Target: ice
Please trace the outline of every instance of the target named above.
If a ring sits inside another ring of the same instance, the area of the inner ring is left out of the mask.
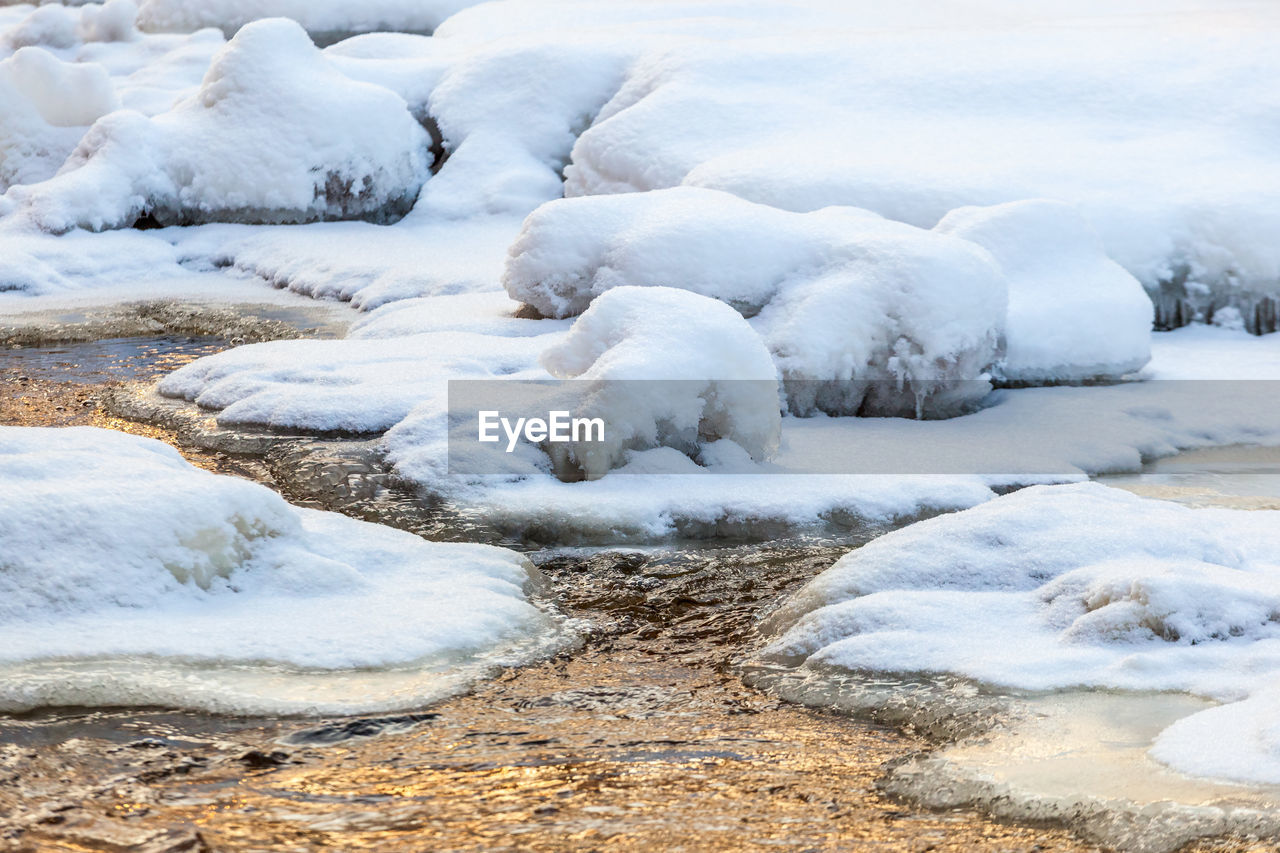
[[[142,217],[165,225],[220,220],[287,222],[345,218],[396,219],[410,208],[428,172],[427,134],[410,115],[402,99],[386,89],[351,81],[331,67],[296,23],[275,18],[248,25],[215,56],[198,93],[153,119],[131,111],[118,111],[95,123],[54,180],[11,189],[7,198],[40,227],[56,233],[79,227],[97,230],[129,226]]]
[[[1144,366],[1150,358],[1151,302],[1135,278],[1106,256],[1096,235],[1076,210],[1060,202],[1032,200],[987,207],[966,207],[949,212],[934,229],[977,243],[995,256],[1008,280],[1009,303],[1005,331],[1007,350],[996,371],[1007,382],[1037,384],[1119,378]]]
[[[1151,691],[1184,691],[1235,704],[1200,712],[1175,723],[1157,739],[1152,754],[1177,770],[1235,780],[1275,782],[1275,731],[1280,724],[1268,691],[1280,665],[1280,564],[1276,558],[1280,529],[1276,512],[1188,508],[1093,484],[1032,487],[964,512],[915,524],[853,551],[797,593],[767,619],[764,628],[775,637],[763,653],[764,659],[791,665],[854,671],[951,673],[1004,687],[1038,691],[1082,687]],[[1211,729],[1215,734],[1210,749],[1204,737]]]
[[[0,427],[0,477],[8,486],[0,500],[0,538],[5,544],[0,582],[0,708],[12,712],[43,705],[167,704],[233,713],[344,713],[416,706],[462,688],[485,656],[524,644],[531,649],[555,639],[555,621],[527,601],[524,591],[532,582],[522,556],[487,546],[434,544],[402,532],[328,513],[294,508],[264,486],[195,469],[161,442],[90,428],[49,429]],[[351,690],[383,670],[384,692]],[[343,672],[368,669],[344,686]]]
[[[600,296],[574,324],[567,336],[542,353],[541,362],[556,378],[581,380],[583,400],[574,411],[576,417],[601,418],[606,427],[601,441],[594,438],[550,447],[559,469],[569,465],[579,468],[586,480],[598,479],[627,460],[636,451],[662,447],[680,449],[690,456],[698,456],[703,445],[729,440],[760,462],[773,456],[779,444],[780,416],[775,368],[761,339],[732,308],[706,297],[669,287],[617,287]]]
[[[542,206],[530,216],[511,250],[503,279],[509,294],[551,317],[579,314],[599,294],[619,285],[675,286],[720,299],[750,317],[776,359],[792,413],[948,416],[971,406],[989,390],[985,372],[998,358],[1005,317],[1006,281],[987,252],[964,240],[886,220],[856,208],[830,208],[806,214],[793,214],[712,191],[680,188],[647,193],[567,199]]]

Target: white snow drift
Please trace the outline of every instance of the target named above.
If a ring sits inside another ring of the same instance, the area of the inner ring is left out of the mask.
[[[264,486],[195,469],[162,443],[95,429],[5,428],[0,436],[0,604],[0,709],[15,711],[42,705],[162,704],[247,713],[350,712],[412,706],[457,690],[485,656],[548,643],[556,634],[554,622],[524,598],[531,580],[520,555],[493,547],[428,543],[410,534],[332,514],[294,508]],[[355,667],[369,670],[344,681],[342,673]]]
[[[145,215],[164,225],[219,220],[282,222],[354,218],[395,219],[409,209],[428,174],[427,134],[409,113],[402,99],[386,89],[352,81],[332,68],[296,24],[279,18],[249,24],[216,55],[198,93],[152,119],[132,111],[116,111],[94,124],[54,180],[11,189],[8,196],[44,229],[57,232],[79,227],[97,230],[127,226]]]
[[[766,621],[765,629],[780,634],[764,652],[766,659],[806,666],[889,672],[950,672],[998,685],[1035,690],[1076,687],[1186,691],[1229,702],[1249,700],[1183,719],[1157,740],[1152,754],[1178,769],[1247,781],[1280,782],[1274,732],[1280,721],[1267,697],[1280,666],[1280,523],[1276,512],[1186,508],[1094,484],[1031,488],[964,512],[915,524],[852,552],[805,587]],[[1212,727],[1213,750],[1198,741]]]

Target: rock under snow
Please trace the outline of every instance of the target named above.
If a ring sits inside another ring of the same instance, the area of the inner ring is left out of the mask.
[[[996,257],[1008,281],[1009,303],[1005,326],[1006,352],[996,371],[1000,379],[1013,383],[1040,384],[1116,378],[1139,369],[1149,361],[1153,312],[1151,301],[1135,278],[1105,255],[1098,237],[1077,211],[1066,204],[1045,200],[1031,200],[986,207],[965,207],[949,212],[934,229],[977,243]]]
[[[631,452],[665,446],[697,458],[703,446],[729,439],[757,461],[768,459],[777,450],[780,432],[780,415],[774,365],[758,335],[735,311],[720,302],[683,290],[666,287],[618,287],[600,296],[572,326],[567,336],[542,354],[542,363],[556,378],[581,380],[575,417],[602,418],[605,438],[547,445],[562,479],[566,468],[578,468],[586,480],[598,479],[624,463]]]
[[[797,593],[766,621],[764,628],[777,636],[763,653],[767,660],[804,667],[901,673],[951,673],[998,685],[1031,690],[1084,687],[1153,691],[1184,691],[1238,704],[1206,711],[1178,722],[1156,741],[1152,754],[1180,770],[1244,781],[1280,782],[1271,734],[1280,722],[1270,695],[1280,667],[1280,523],[1277,512],[1189,508],[1093,484],[1030,488],[963,512],[915,524],[853,551]],[[1197,740],[1213,729],[1215,749],[1205,751]]]
[[[301,222],[322,219],[396,219],[411,207],[429,171],[428,137],[399,96],[380,87],[352,81],[332,68],[295,22],[274,18],[248,25],[216,55],[197,94],[152,119],[131,111],[118,111],[95,123],[57,177],[42,184],[12,189],[8,195],[42,228],[56,232],[78,227],[96,230],[124,227],[146,217],[160,224],[185,224],[208,221]]]
[[[998,358],[1005,319],[1005,279],[988,253],[970,242],[887,220],[856,208],[830,208],[801,215],[744,201],[728,194],[689,187],[638,194],[594,196],[551,202],[532,213],[510,250],[503,281],[509,294],[549,316],[564,317],[583,311],[598,295],[620,285],[677,287],[722,300],[752,319],[779,366],[790,411],[797,414],[948,416],[969,408],[989,390],[985,373]]]
[[[512,551],[483,546],[430,543],[407,533],[334,514],[295,508],[264,486],[195,469],[161,442],[90,428],[46,429],[0,427],[0,554],[0,710],[17,711],[44,705],[173,705],[236,713],[345,713],[419,706],[463,687],[485,657],[524,644],[528,653],[556,636],[555,622],[526,600],[527,561]]]
[[[317,40],[323,42],[356,33],[385,30],[428,34],[452,13],[482,0],[364,0],[354,3],[347,0],[205,0],[195,3],[184,0],[141,0],[137,21],[144,30],[152,32],[190,32],[206,27],[219,27],[229,37],[249,22],[270,17],[284,17],[297,21]]]

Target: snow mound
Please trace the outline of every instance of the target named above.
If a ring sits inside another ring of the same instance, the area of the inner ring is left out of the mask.
[[[129,226],[145,216],[161,224],[188,224],[207,221],[282,222],[360,218],[382,221],[398,218],[410,208],[429,172],[428,135],[410,115],[402,99],[387,89],[352,81],[332,68],[297,24],[280,18],[249,24],[215,56],[198,92],[153,119],[131,111],[117,111],[94,124],[56,178],[40,184],[12,189],[9,194],[42,229],[59,232],[78,227],[96,230]]]
[[[238,713],[347,713],[418,705],[460,689],[486,656],[522,644],[543,644],[556,633],[554,622],[526,600],[527,561],[513,552],[491,547],[429,543],[413,535],[333,514],[294,508],[264,486],[195,469],[160,442],[89,428],[43,429],[0,427],[0,477],[10,486],[0,498],[0,710],[19,711],[43,705],[162,704]]]
[[[453,13],[481,0],[364,0],[356,4],[343,0],[204,0],[196,4],[184,0],[142,0],[138,12],[139,27],[150,32],[191,32],[206,27],[220,27],[229,37],[246,24],[263,18],[282,17],[296,21],[318,40],[331,41],[348,34],[385,30],[428,34]]]
[[[1229,702],[1265,694],[1280,669],[1280,530],[1276,512],[1188,508],[1093,484],[1033,487],[960,513],[915,524],[853,551],[801,590],[765,621],[764,630],[777,635],[763,653],[767,660],[804,667],[903,673],[951,673],[1002,686],[1032,690],[1089,687],[1152,691],[1186,691]],[[1275,703],[1249,702],[1206,711],[1179,722],[1155,743],[1154,755],[1177,769],[1246,781],[1280,781],[1274,758]],[[1213,761],[1192,735],[1226,719],[1239,723],[1238,729],[1217,725]]]
[[[40,48],[24,47],[0,63],[0,192],[13,184],[37,182],[52,177],[76,146],[89,124],[119,106],[105,70],[99,65],[66,63]]]
[[[722,300],[749,317],[773,354],[782,377],[790,411],[797,414],[948,416],[969,408],[989,390],[985,372],[997,359],[1004,325],[1006,284],[989,253],[964,240],[885,220],[861,209],[835,207],[801,215],[743,201],[726,193],[688,187],[648,193],[566,199],[544,205],[531,215],[510,250],[503,281],[509,294],[548,316],[562,317],[581,312],[600,294],[620,285],[677,287]]]
[[[604,420],[603,439],[548,445],[557,469],[578,468],[585,479],[594,480],[623,465],[633,451],[667,446],[696,458],[703,446],[727,440],[735,443],[755,461],[767,460],[778,448],[780,432],[780,415],[775,370],[767,350],[751,327],[730,307],[706,297],[669,287],[617,287],[598,298],[558,343],[544,352],[541,362],[554,377],[585,381],[575,416]]]
[[[53,3],[40,5],[15,24],[0,32],[0,47],[14,50],[29,46],[39,46],[55,49],[69,49],[86,42],[124,42],[134,40],[138,34],[134,24],[138,9],[132,0],[108,0],[103,4],[87,3],[75,8]]]
[[[972,241],[989,251],[999,262],[1009,284],[1009,306],[1005,330],[1007,351],[997,370],[1000,378],[1010,382],[1036,384],[1118,378],[1143,367],[1150,359],[1151,302],[1136,279],[1108,257],[1088,223],[1070,205],[1046,200],[1031,200],[987,207],[965,207],[949,212],[934,230]]]
[[[1268,81],[1277,62],[1270,39],[1277,9],[1258,3],[1245,10],[1208,2],[1163,9],[1146,2],[1095,4],[997,2],[961,13],[944,3],[910,3],[899,10],[863,0],[835,4],[725,3],[698,40],[671,38],[662,47],[642,50],[617,93],[577,141],[566,174],[566,196],[643,191],[683,185],[721,189],[754,201],[800,212],[847,204],[927,228],[953,208],[1049,197],[1076,204],[1099,232],[1109,255],[1139,279],[1161,306],[1161,324],[1177,324],[1234,303],[1251,319],[1258,300],[1271,298],[1271,326],[1280,289],[1280,253],[1266,236],[1280,227],[1280,160],[1270,145],[1272,93]],[[584,25],[617,12],[580,9]],[[483,6],[459,16],[452,25],[479,19]],[[747,29],[764,20],[773,24],[770,34]],[[617,28],[643,38],[643,27]]]

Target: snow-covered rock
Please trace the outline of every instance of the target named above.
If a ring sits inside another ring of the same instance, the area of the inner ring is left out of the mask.
[[[37,182],[51,177],[74,149],[90,123],[119,105],[105,73],[100,66],[67,64],[39,48],[25,47],[0,63],[0,192],[15,184]]]
[[[130,41],[137,37],[135,22],[137,8],[133,0],[107,0],[103,3],[65,4],[51,3],[40,5],[11,26],[0,28],[0,47],[14,50],[28,46],[39,46],[55,49],[68,49],[85,42],[119,42]]]
[[[1144,2],[1097,4],[999,2],[961,11],[946,4],[852,2],[796,4],[720,3],[701,39],[680,40],[673,22],[649,23],[648,31],[671,26],[666,44],[642,51],[618,92],[576,143],[566,174],[566,195],[642,191],[684,184],[723,189],[750,200],[800,212],[847,204],[928,228],[952,208],[1051,197],[1076,204],[1100,234],[1109,253],[1157,296],[1163,324],[1182,305],[1188,317],[1237,301],[1250,309],[1259,298],[1280,296],[1280,250],[1264,236],[1280,229],[1280,163],[1272,148],[1270,71],[1277,66],[1270,35],[1277,21],[1276,7],[1256,4],[1245,11],[1208,2],[1159,9]],[[483,5],[457,16],[455,28],[499,15],[499,8]],[[749,31],[749,22],[771,22],[768,33]],[[647,28],[620,25],[640,39]],[[598,15],[579,5],[584,24]],[[619,15],[612,4],[599,17]]]
[[[801,215],[745,201],[724,193],[688,187],[637,194],[593,196],[551,202],[534,212],[511,247],[503,281],[509,294],[551,317],[580,313],[600,294],[620,285],[677,287],[722,300],[750,317],[776,359],[792,413],[945,416],[965,410],[989,390],[984,372],[998,359],[1005,318],[1006,283],[989,254],[970,242],[887,220],[856,208],[830,208]]]
[[[410,208],[428,174],[427,135],[397,95],[385,89],[352,81],[332,68],[296,23],[274,18],[247,26],[215,56],[198,93],[152,119],[130,111],[116,112],[95,123],[56,178],[38,185],[11,189],[9,195],[42,228],[56,232],[78,227],[96,230],[129,226],[144,216],[164,225],[220,220],[259,222],[300,222],[319,219],[396,219]]]
[[[315,40],[326,41],[354,33],[387,30],[428,34],[452,13],[482,0],[364,0],[354,3],[343,0],[204,0],[194,3],[183,0],[140,0],[138,22],[144,30],[155,32],[191,32],[204,27],[218,27],[229,37],[249,22],[270,17],[283,17],[298,21]]]
[[[91,428],[41,429],[0,427],[0,546],[0,708],[11,712],[43,705],[172,705],[235,713],[341,713],[414,707],[464,687],[491,654],[513,660],[555,639],[555,622],[525,599],[532,580],[521,555],[491,546],[432,544],[413,535],[333,514],[294,508],[264,486],[195,469],[161,442]]]
[[[576,321],[567,336],[543,353],[542,363],[554,377],[581,381],[574,396],[581,396],[573,416],[603,419],[603,438],[547,445],[558,470],[577,468],[585,479],[595,480],[623,464],[631,452],[667,446],[697,458],[705,445],[730,440],[758,462],[770,458],[779,446],[780,416],[775,368],[759,336],[733,309],[708,297],[669,287],[618,287],[604,294]]]
[[[1085,687],[1154,691],[1186,691],[1229,702],[1269,694],[1280,666],[1280,522],[1276,512],[1188,508],[1093,484],[1030,488],[964,512],[915,524],[855,550],[806,586],[766,620],[765,630],[777,635],[763,653],[765,659],[812,669],[827,667],[857,671],[953,673],[996,685],[1033,690]],[[1244,781],[1280,781],[1272,731],[1280,722],[1273,702],[1251,698],[1245,704],[1202,712],[1177,723],[1156,741],[1153,754],[1176,768]],[[1215,749],[1205,751],[1196,741],[1212,728]]]
[[[1150,334],[1154,312],[1149,298],[1135,278],[1106,256],[1096,235],[1076,210],[1061,202],[1031,200],[987,207],[965,207],[949,212],[934,230],[972,241],[989,251],[997,259],[1008,281],[1009,303],[1005,326],[1006,354],[996,369],[1000,379],[1016,383],[1037,384],[1117,378],[1140,368],[1150,359]]]
[[[458,331],[441,331],[401,337],[327,341],[305,340],[274,341],[237,347],[191,363],[163,378],[157,389],[164,395],[188,400],[217,411],[220,424],[252,424],[323,431],[382,432],[395,425],[416,406],[430,399],[443,414],[448,379],[483,379],[487,378],[546,379],[548,374],[538,367],[538,357],[556,335],[513,337]]]

